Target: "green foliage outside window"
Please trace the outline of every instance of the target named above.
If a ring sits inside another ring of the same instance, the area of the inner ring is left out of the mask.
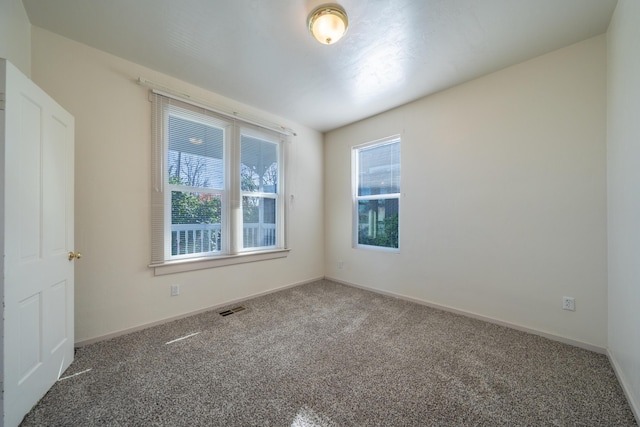
[[[221,222],[221,199],[215,195],[202,193],[173,191],[171,200],[172,220],[172,224],[216,224]],[[181,179],[175,176],[170,178],[169,183],[176,185],[182,185]]]
[[[391,215],[393,216],[388,216],[382,221],[377,222],[374,226],[378,227],[375,233],[369,233],[366,228],[360,228],[358,240],[359,244],[392,248],[398,248],[398,214]]]

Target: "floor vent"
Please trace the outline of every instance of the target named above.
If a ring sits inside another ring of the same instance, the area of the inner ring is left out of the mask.
[[[242,306],[239,306],[234,308],[220,312],[219,313],[222,317],[228,316],[235,313],[246,310],[246,308]]]

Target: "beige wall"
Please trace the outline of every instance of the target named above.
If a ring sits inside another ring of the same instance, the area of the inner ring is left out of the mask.
[[[33,26],[32,37],[32,79],[76,117],[75,183],[76,249],[85,255],[76,265],[75,322],[76,341],[83,341],[286,286],[324,276],[322,189],[322,135],[295,123],[288,122],[161,74]],[[151,107],[147,89],[133,83],[138,75],[221,105],[282,123],[296,130],[299,136],[293,138],[291,171],[295,201],[290,210],[290,254],[287,258],[156,277],[147,266],[150,261],[150,124]],[[181,284],[181,296],[170,297],[170,284]]]
[[[8,59],[11,62],[27,76],[31,76],[31,25],[21,0],[0,0],[0,58]]]
[[[609,353],[638,420],[640,422],[640,184],[640,52],[637,47],[640,36],[640,3],[636,0],[619,0],[610,25],[607,37],[608,69],[608,124],[607,147],[609,271],[609,314],[608,335]]]
[[[450,307],[604,349],[607,340],[606,174],[605,170],[606,104],[605,36],[599,36],[486,76],[369,119],[329,132],[325,138],[325,185],[326,275],[339,280]],[[351,200],[350,147],[395,134],[402,134],[402,182],[400,255],[351,248]],[[576,312],[561,310],[562,296],[575,297]],[[343,269],[336,268],[338,261],[344,261]]]

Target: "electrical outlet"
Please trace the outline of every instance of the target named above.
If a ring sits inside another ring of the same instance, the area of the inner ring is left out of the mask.
[[[575,299],[572,297],[565,297],[567,296],[563,297],[563,307],[562,305],[563,310],[575,311]]]
[[[338,270],[342,270],[344,267],[344,261],[338,261],[337,264],[337,268]]]
[[[171,286],[171,296],[178,296],[180,293],[180,285],[178,284],[174,284],[172,285]]]

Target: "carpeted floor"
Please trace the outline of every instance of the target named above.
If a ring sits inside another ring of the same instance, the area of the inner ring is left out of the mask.
[[[80,348],[71,367],[24,420],[22,426],[456,426],[634,426],[635,421],[607,357],[537,336],[327,281],[320,281],[243,302],[246,309],[224,317],[213,311]]]

